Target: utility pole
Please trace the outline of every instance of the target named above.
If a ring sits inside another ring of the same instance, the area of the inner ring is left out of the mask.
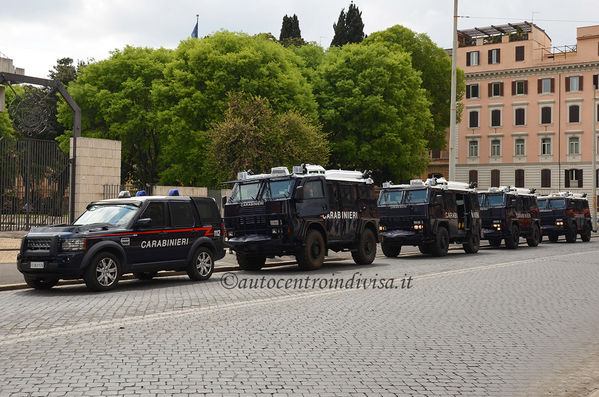
[[[456,69],[457,53],[457,31],[458,9],[458,0],[454,0],[454,10],[453,33],[452,61],[451,88],[450,122],[449,157],[449,180],[456,181],[457,146],[457,123],[456,125],[457,117],[456,91],[457,77]]]
[[[597,131],[596,127],[597,121],[597,109],[598,105],[597,100],[596,93],[594,93],[593,110],[593,142],[592,165],[592,169],[593,175],[592,179],[593,183],[592,190],[592,215],[593,213],[592,221],[593,225],[592,228],[594,232],[597,232],[597,182],[598,184],[597,175],[597,167],[596,163],[597,151]]]

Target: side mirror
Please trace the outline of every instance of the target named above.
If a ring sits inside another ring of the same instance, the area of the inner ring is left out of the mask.
[[[142,228],[143,227],[148,226],[152,223],[152,219],[150,218],[142,218],[140,219],[139,219],[135,222],[134,227],[138,228]]]
[[[296,201],[300,201],[304,200],[304,193],[303,186],[297,186],[294,194],[294,198]]]
[[[227,201],[227,197],[225,196],[224,195],[221,199],[222,206],[224,209],[224,205],[225,206]]]

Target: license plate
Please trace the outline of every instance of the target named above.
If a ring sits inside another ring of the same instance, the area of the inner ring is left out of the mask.
[[[30,264],[30,268],[33,269],[43,269],[45,264],[43,263],[45,262],[31,262]]]

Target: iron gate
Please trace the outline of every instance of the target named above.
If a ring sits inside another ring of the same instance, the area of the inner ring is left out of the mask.
[[[68,155],[63,152],[56,142],[30,139],[19,139],[0,137],[0,231],[8,231],[27,230],[33,226],[68,223],[69,215],[69,177],[70,171]]]

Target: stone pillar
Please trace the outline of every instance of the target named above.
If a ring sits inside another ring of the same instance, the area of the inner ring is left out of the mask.
[[[74,205],[75,219],[83,212],[88,204],[92,201],[103,199],[103,185],[120,185],[121,181],[121,141],[92,138],[77,137],[75,180],[75,196]],[[71,138],[70,153],[71,159],[73,155],[73,138]]]

